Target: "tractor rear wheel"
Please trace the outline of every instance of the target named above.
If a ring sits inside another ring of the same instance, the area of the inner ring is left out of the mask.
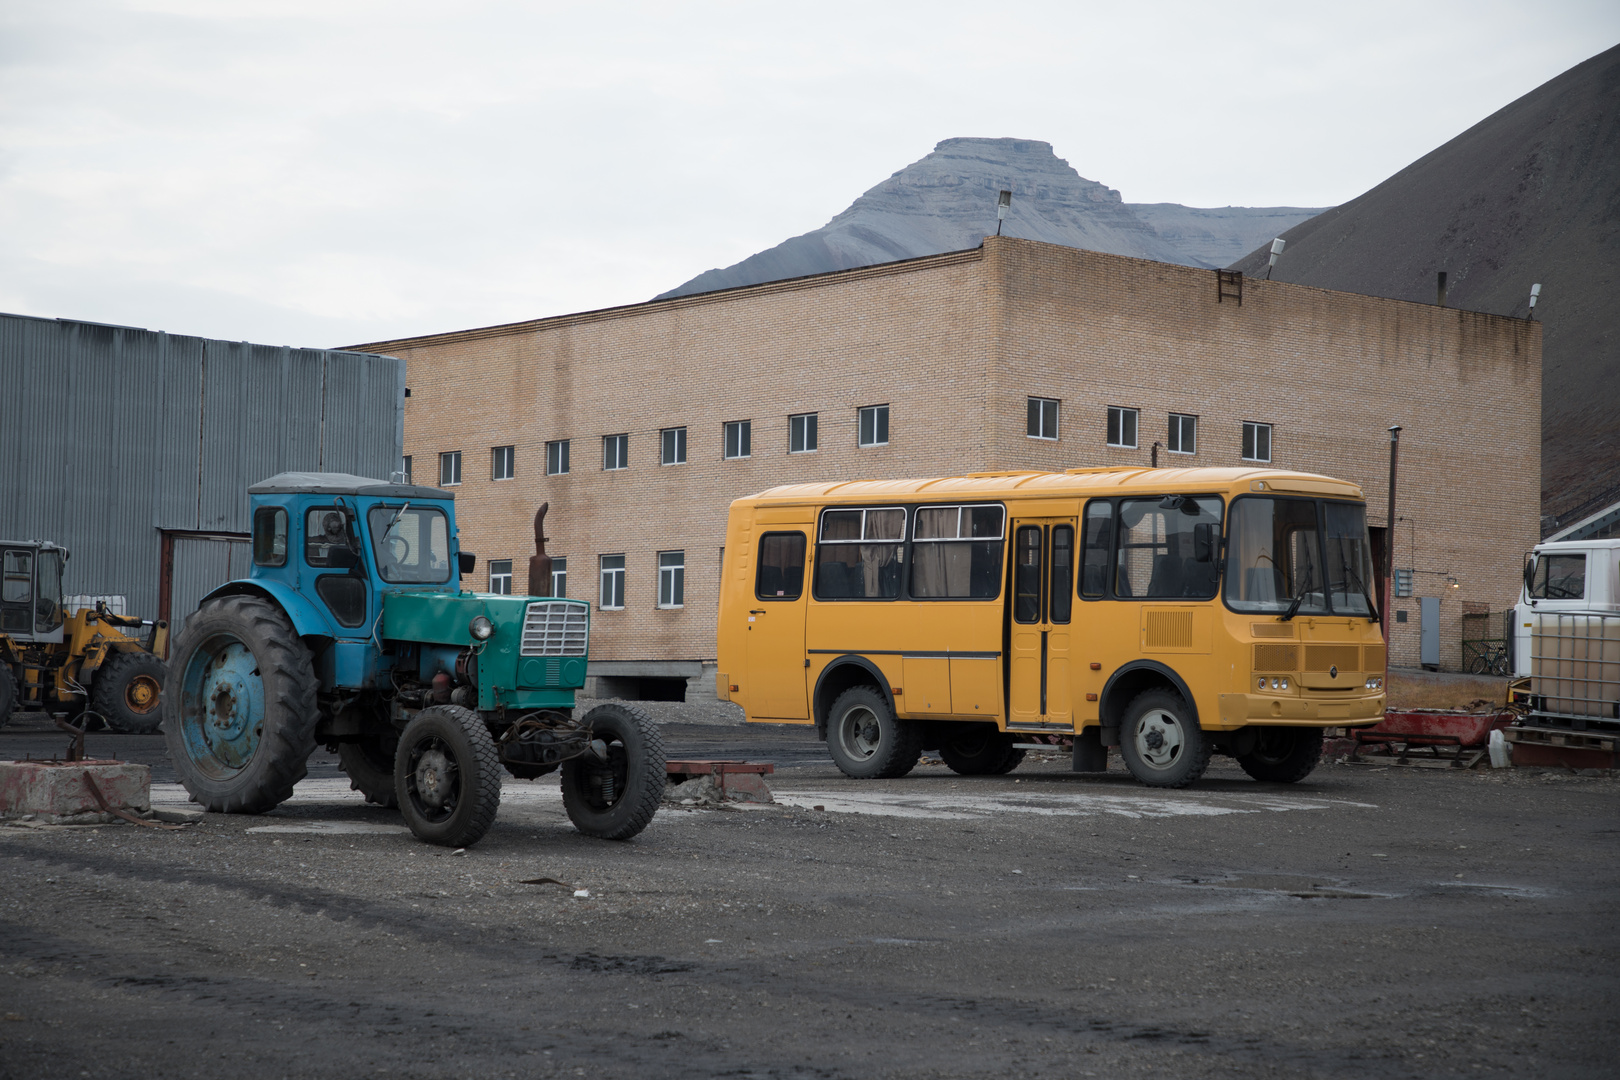
[[[469,847],[481,839],[493,823],[499,806],[502,770],[496,746],[481,716],[462,706],[438,705],[421,710],[401,734],[394,767],[395,786],[402,815],[413,833],[422,841],[448,847]]]
[[[164,664],[159,658],[145,651],[110,652],[96,673],[91,698],[91,708],[102,717],[113,731],[128,734],[149,734],[158,731],[162,722],[161,695],[165,673]]]
[[[351,779],[351,790],[359,791],[367,801],[385,808],[398,806],[395,781],[395,752],[399,741],[396,735],[372,735],[358,740],[339,743],[338,752],[340,769]]]
[[[168,690],[164,695],[164,728],[170,756],[180,780],[196,802],[209,812],[263,813],[285,801],[306,773],[306,761],[315,748],[314,732],[319,718],[316,698],[317,684],[309,651],[280,607],[256,595],[231,595],[207,601],[188,620],[172,652]]]
[[[590,752],[562,763],[561,786],[566,813],[578,830],[586,835],[613,840],[627,840],[642,831],[654,816],[663,797],[667,777],[665,752],[661,733],[647,713],[632,704],[615,703],[596,706],[583,718],[582,725],[589,729],[593,747],[605,753],[606,760]]]

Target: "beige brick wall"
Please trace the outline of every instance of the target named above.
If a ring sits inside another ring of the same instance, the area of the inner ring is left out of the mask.
[[[941,475],[986,469],[1146,462],[1172,410],[1199,415],[1199,453],[1187,459],[1161,453],[1161,464],[1238,465],[1239,426],[1244,419],[1274,424],[1273,464],[1345,477],[1364,485],[1375,525],[1384,519],[1388,424],[1404,425],[1396,563],[1455,575],[1455,591],[1434,573],[1417,575],[1419,593],[1443,594],[1442,666],[1457,666],[1460,601],[1511,602],[1520,555],[1536,541],[1540,432],[1540,340],[1538,324],[1264,281],[1245,281],[1243,304],[1216,302],[1215,273],[1025,241],[991,237],[982,250],[626,308],[367,346],[409,361],[406,444],[418,482],[435,483],[440,452],[463,451],[458,517],[465,546],[480,555],[479,588],[489,559],[512,559],[519,591],[525,588],[533,509],[549,500],[549,551],[568,558],[570,595],[596,599],[598,555],[623,553],[628,568],[625,611],[594,613],[592,657],[602,660],[688,660],[713,658],[719,565],[727,505],[735,497],[795,481]],[[656,609],[657,552],[686,552],[685,607]],[[1141,409],[1140,451],[1106,449],[1103,412],[1109,404]],[[1026,438],[1026,400],[1032,394],[1062,401],[1062,437],[1054,443]],[[856,409],[884,402],[892,408],[888,447],[856,447]],[[788,454],[788,415],[818,413],[819,451]],[[752,457],[722,461],[722,424],[752,421]],[[660,429],[687,427],[687,465],[658,465]],[[602,436],[630,434],[629,469],[602,471]],[[544,475],[546,441],[571,439],[572,472],[563,478]],[[1396,625],[1394,663],[1417,663],[1417,604],[1409,623]],[[490,480],[490,449],[516,446],[516,478]]]

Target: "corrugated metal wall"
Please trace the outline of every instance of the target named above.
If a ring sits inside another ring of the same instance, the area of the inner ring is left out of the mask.
[[[385,479],[402,465],[405,361],[368,354],[252,345],[70,321],[0,314],[0,538],[50,538],[70,548],[66,592],[126,595],[130,613],[152,618],[157,615],[162,531],[246,532],[249,526],[247,486],[285,469],[348,472]],[[184,611],[177,588],[175,615]]]
[[[251,565],[251,541],[222,538],[185,536],[175,538],[173,550],[173,568],[171,588],[172,604],[171,636],[177,636],[183,627],[186,616],[194,612],[203,596],[223,582],[247,576]]]

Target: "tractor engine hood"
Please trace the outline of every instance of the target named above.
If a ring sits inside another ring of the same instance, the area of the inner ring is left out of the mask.
[[[515,656],[519,646],[525,612],[531,598],[496,594],[425,592],[389,592],[383,596],[383,614],[380,637],[391,640],[469,647],[481,644],[472,634],[472,623],[479,616],[487,617],[494,629],[486,647],[499,653],[509,651]]]

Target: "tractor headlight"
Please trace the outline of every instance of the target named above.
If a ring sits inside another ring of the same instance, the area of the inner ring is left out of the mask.
[[[478,615],[471,621],[469,629],[472,637],[479,641],[484,641],[490,638],[494,632],[494,627],[490,620],[484,615]]]
[[[1365,683],[1365,688],[1369,690],[1378,690],[1383,688],[1383,677],[1379,676],[1368,676]]]

